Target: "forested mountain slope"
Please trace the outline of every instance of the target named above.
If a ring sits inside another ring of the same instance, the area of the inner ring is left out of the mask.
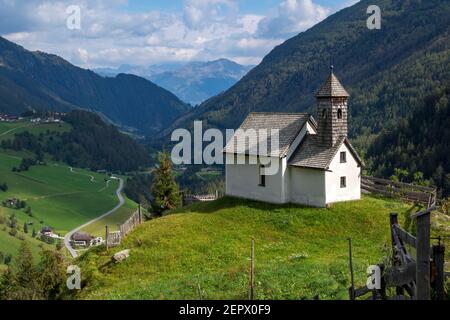
[[[101,113],[117,124],[138,129],[142,132],[150,134],[163,129],[181,114],[186,112],[189,107],[168,91],[143,78],[131,75],[120,74],[114,78],[104,78],[91,71],[76,67],[58,56],[39,52],[31,52],[1,37],[0,39],[0,112],[11,114],[19,114],[29,109],[66,111],[79,108],[95,111]]]
[[[396,128],[383,130],[368,150],[368,160],[376,175],[389,177],[395,173],[395,169],[403,169],[410,174],[403,178],[410,182],[414,180],[414,174],[423,173],[424,177],[443,190],[443,195],[450,195],[450,126],[450,86],[445,89],[437,91],[425,99],[422,105],[416,108],[409,118],[398,121]]]
[[[15,134],[12,138],[1,141],[0,149],[19,151],[31,151],[37,160],[42,161],[46,153],[52,156],[54,161],[63,162],[74,167],[88,168],[94,170],[104,170],[122,172],[135,171],[150,166],[152,162],[151,158],[147,150],[132,138],[118,131],[115,126],[105,123],[98,115],[85,111],[76,110],[67,114],[63,119],[66,123],[70,124],[70,129],[66,132],[57,132],[49,130],[36,134],[26,131]]]

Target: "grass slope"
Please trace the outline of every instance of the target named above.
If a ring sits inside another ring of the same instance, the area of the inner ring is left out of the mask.
[[[33,217],[30,217],[22,211],[18,210],[14,210],[2,207],[0,207],[0,215],[7,217],[14,214],[17,218],[18,234],[14,237],[8,234],[10,229],[4,225],[0,225],[0,251],[4,254],[11,254],[14,256],[19,250],[21,244],[23,240],[19,239],[19,237],[23,237],[27,241],[29,242],[33,255],[36,259],[42,248],[50,248],[51,246],[43,242],[36,239],[32,238],[32,231],[34,227],[38,231],[41,226],[39,220]],[[24,233],[23,226],[25,222],[28,223],[32,222],[34,224],[28,226],[28,234]],[[0,262],[0,272],[1,268],[2,262]]]
[[[247,299],[250,242],[252,237],[256,240],[256,299],[291,299],[312,298],[319,293],[321,299],[346,299],[348,295],[349,278],[347,237],[352,237],[354,245],[354,261],[357,283],[362,285],[365,280],[365,271],[369,265],[378,263],[386,254],[384,244],[390,242],[389,225],[389,212],[399,212],[401,221],[413,208],[396,201],[365,197],[362,201],[337,204],[329,209],[306,208],[293,205],[279,206],[230,198],[226,198],[210,203],[197,204],[174,212],[170,215],[145,223],[129,236],[120,247],[106,253],[100,248],[81,257],[77,263],[83,270],[86,286],[76,298],[89,299]],[[126,261],[117,265],[111,264],[110,259],[113,252],[131,248],[131,257]]]

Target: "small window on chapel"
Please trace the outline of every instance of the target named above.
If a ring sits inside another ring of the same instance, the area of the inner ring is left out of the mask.
[[[342,109],[338,109],[337,115],[338,119],[342,119],[343,118],[343,114]]]
[[[346,163],[347,161],[346,152],[344,151],[345,152],[341,152],[340,155],[340,163]]]
[[[346,181],[346,177],[341,177],[340,180],[340,187],[342,188],[346,188],[347,186]]]
[[[259,186],[261,187],[265,187],[266,185],[266,179],[265,170],[265,166],[261,165],[260,167],[259,178]]]
[[[327,110],[325,109],[323,109],[322,114],[322,118],[326,118],[327,114]]]

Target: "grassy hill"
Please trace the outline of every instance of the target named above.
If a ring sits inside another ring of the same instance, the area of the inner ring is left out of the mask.
[[[383,245],[390,242],[389,223],[389,212],[399,212],[402,224],[407,214],[416,209],[396,201],[365,197],[362,201],[337,204],[329,209],[308,208],[292,205],[279,206],[230,198],[224,198],[215,202],[195,204],[189,207],[175,211],[170,215],[145,223],[129,236],[120,247],[106,253],[100,248],[86,254],[76,262],[83,271],[85,288],[75,298],[88,299],[247,299],[250,240],[255,237],[256,275],[256,299],[291,299],[312,298],[319,293],[321,299],[347,299],[349,282],[347,237],[352,237],[354,246],[354,260],[357,284],[365,284],[365,272],[368,266],[379,262],[388,254]],[[112,264],[109,259],[113,253],[125,249],[131,249],[131,258],[120,264]]]

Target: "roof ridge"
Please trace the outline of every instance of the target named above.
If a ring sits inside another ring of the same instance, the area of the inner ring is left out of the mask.
[[[253,114],[262,115],[260,114],[277,115],[312,115],[311,113],[303,112],[250,112],[249,115]]]

